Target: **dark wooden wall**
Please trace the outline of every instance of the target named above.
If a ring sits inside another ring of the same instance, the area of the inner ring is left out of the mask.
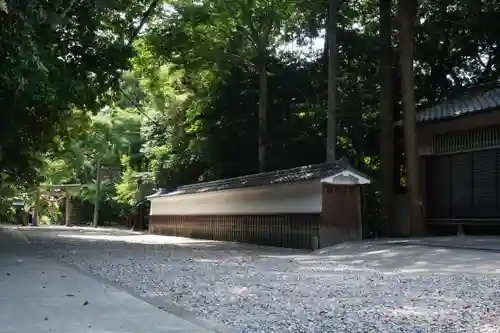
[[[361,199],[359,186],[334,185],[328,184],[323,184],[322,203],[322,207],[323,225],[331,225],[353,229],[358,229],[361,221],[360,199]]]
[[[295,214],[283,215],[239,215],[217,216],[176,216],[170,215],[150,216],[149,228],[150,232],[157,234],[213,240],[231,241],[262,245],[284,247],[289,248],[312,249],[312,237],[319,235],[320,223],[320,214]]]
[[[322,184],[323,193],[322,194],[322,221],[320,239],[320,247],[330,246],[345,241],[354,241],[362,239],[362,219],[360,186]]]

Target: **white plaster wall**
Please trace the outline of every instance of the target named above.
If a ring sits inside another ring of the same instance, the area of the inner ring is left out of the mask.
[[[292,213],[320,213],[322,201],[320,180],[316,179],[297,183],[254,187],[211,192],[158,197],[151,198],[151,206],[150,215],[206,215],[269,214]]]

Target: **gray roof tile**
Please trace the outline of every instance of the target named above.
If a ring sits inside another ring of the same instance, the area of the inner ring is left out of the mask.
[[[440,120],[444,120],[468,115],[472,113],[488,111],[492,109],[500,107],[500,86],[495,87],[472,94],[468,94],[456,99],[448,100],[419,112],[417,115],[417,122],[426,122]]]
[[[348,164],[347,160],[341,159],[340,161],[298,167],[289,169],[275,171],[242,176],[233,178],[212,181],[181,186],[172,192],[167,192],[162,188],[155,194],[149,197],[172,195],[176,195],[224,190],[247,187],[252,187],[264,185],[291,183],[301,181],[315,179],[319,179],[335,175],[343,171],[348,169],[366,178],[370,178],[365,175],[351,168]]]

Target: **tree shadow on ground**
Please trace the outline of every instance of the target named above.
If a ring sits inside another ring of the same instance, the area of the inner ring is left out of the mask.
[[[115,243],[118,249],[122,249],[121,244],[128,244],[131,249],[127,254],[134,253],[134,248],[140,249],[144,246],[173,251],[177,249],[183,249],[190,252],[193,260],[208,263],[210,259],[219,260],[223,258],[229,259],[236,257],[251,257],[255,260],[271,260],[297,263],[299,269],[310,272],[325,273],[340,266],[349,266],[403,273],[456,274],[462,273],[493,274],[500,274],[500,253],[486,253],[479,251],[473,251],[421,246],[417,245],[406,245],[400,240],[396,241],[348,243],[335,246],[312,253],[308,251],[219,241],[193,239],[180,237],[153,235],[121,230],[82,228],[60,228],[56,229],[46,228],[26,229],[25,234],[36,243],[50,244],[51,247],[60,245],[73,247],[78,245],[81,251],[91,245],[90,251],[96,251],[102,244],[110,251]],[[491,243],[498,239],[490,237],[473,239],[477,242]],[[443,243],[457,241],[455,237],[434,239]]]
[[[74,263],[112,281],[120,281],[147,297],[164,297],[176,304],[204,315],[208,314],[218,320],[228,320],[218,315],[224,307],[250,324],[252,320],[244,309],[249,306],[264,318],[271,308],[278,313],[288,311],[314,317],[317,322],[329,321],[320,311],[332,311],[341,317],[345,304],[354,304],[350,315],[358,319],[361,330],[370,326],[363,319],[376,307],[386,317],[413,327],[413,331],[425,331],[425,325],[420,325],[420,318],[445,318],[439,331],[447,331],[446,325],[452,325],[454,320],[448,318],[464,317],[469,311],[466,303],[478,301],[477,297],[494,293],[490,284],[482,289],[461,288],[459,284],[466,280],[478,279],[479,283],[500,273],[500,254],[402,244],[372,242],[344,244],[313,253],[306,251],[233,243],[100,230],[68,230],[40,231],[34,230],[24,231],[35,246],[34,250],[51,252],[60,259]],[[435,282],[436,277],[451,276],[452,288]],[[476,328],[482,318],[472,320]],[[287,304],[294,308],[282,310]],[[494,302],[492,309],[499,308]],[[429,304],[436,305],[431,310]]]
[[[433,247],[429,247],[417,245],[383,244],[354,244],[317,254],[295,259],[306,268],[321,271],[326,271],[330,268],[340,265],[361,266],[387,272],[392,271],[399,273],[411,273],[448,274],[500,274],[500,253],[487,253],[480,251],[475,251]]]

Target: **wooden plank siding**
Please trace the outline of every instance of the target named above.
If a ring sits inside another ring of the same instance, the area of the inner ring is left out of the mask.
[[[150,216],[149,230],[155,234],[211,240],[230,241],[262,245],[304,249],[312,249],[312,236],[318,236],[320,228],[320,214],[279,214],[275,215],[157,215]]]
[[[500,190],[499,143],[500,110],[493,110],[488,112],[476,114],[440,122],[419,124],[419,151],[423,160],[424,176],[422,180],[426,220],[431,225],[447,224],[466,225],[487,225],[500,223]]]

